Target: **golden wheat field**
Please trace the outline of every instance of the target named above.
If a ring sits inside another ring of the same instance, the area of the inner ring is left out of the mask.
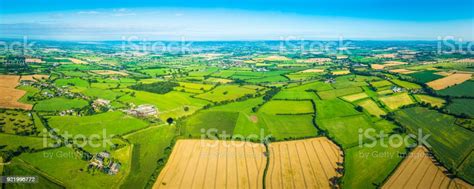
[[[441,90],[454,85],[460,84],[470,79],[471,79],[472,74],[466,73],[457,73],[450,75],[443,78],[439,79],[426,83],[428,86],[436,90]]]
[[[428,154],[428,150],[424,147],[419,146],[412,151],[409,155],[401,164],[383,186],[382,188],[386,189],[417,188],[437,188],[442,189],[453,188],[464,189],[472,188],[472,186],[465,182],[459,179],[451,179],[445,174],[446,170],[444,167],[438,166],[435,164],[436,162],[433,157]]]
[[[338,163],[342,163],[342,153],[338,146],[337,146],[325,137],[293,141],[271,143],[269,147],[270,153],[269,157],[270,157],[269,167],[266,179],[266,188],[331,188],[331,180],[341,175],[335,170],[339,168]]]
[[[30,110],[32,109],[32,105],[18,102],[18,101],[21,97],[25,95],[26,91],[21,90],[14,88],[18,85],[20,77],[21,76],[4,75],[0,75],[0,107],[3,108],[13,108],[11,109],[18,108],[23,109]]]
[[[263,174],[266,161],[264,145],[255,143],[232,141],[202,140],[179,140],[176,144],[172,153],[166,165],[159,175],[157,180],[152,188],[251,188],[263,188]]]

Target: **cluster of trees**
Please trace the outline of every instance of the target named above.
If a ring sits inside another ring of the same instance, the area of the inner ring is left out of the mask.
[[[173,90],[174,87],[178,87],[179,85],[178,83],[169,81],[164,81],[162,82],[157,82],[148,84],[138,83],[140,84],[130,86],[131,89],[145,91],[154,93],[163,94],[167,93]]]

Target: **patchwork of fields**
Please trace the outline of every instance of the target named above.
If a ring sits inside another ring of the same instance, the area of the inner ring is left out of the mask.
[[[383,49],[369,56],[372,49],[354,49],[355,55],[287,55],[261,52],[250,54],[243,47],[238,54],[233,52],[169,55],[137,54],[133,56],[116,56],[104,52],[93,54],[87,51],[60,54],[52,52],[43,57],[36,57],[27,65],[29,69],[14,71],[0,67],[0,79],[0,163],[0,175],[37,175],[40,180],[35,187],[44,188],[354,188],[471,188],[474,181],[474,128],[472,63],[453,62],[457,57],[438,59],[432,62],[413,60],[405,57],[429,56],[429,53],[397,52],[396,48]],[[428,135],[427,143],[420,143],[414,136],[420,133]],[[24,188],[29,186],[18,184],[4,185],[0,188]],[[0,56],[0,64],[11,57]],[[424,145],[413,149],[412,144]]]

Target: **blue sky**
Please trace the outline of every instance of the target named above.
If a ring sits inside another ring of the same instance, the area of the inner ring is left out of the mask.
[[[207,0],[198,1],[190,0],[75,0],[0,0],[0,38],[19,38],[26,36],[31,39],[76,40],[120,40],[124,38],[134,38],[150,40],[178,40],[182,39],[193,40],[274,40],[291,38],[298,39],[336,39],[341,37],[345,39],[398,40],[435,40],[439,37],[451,36],[465,40],[474,40],[474,0],[461,0],[457,1],[439,0],[315,0],[242,0],[238,1],[224,0],[219,1]]]

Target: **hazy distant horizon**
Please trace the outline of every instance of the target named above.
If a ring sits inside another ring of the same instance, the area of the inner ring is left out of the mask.
[[[389,1],[379,2],[371,0],[330,1],[322,0],[316,1],[298,0],[294,1],[280,0],[269,2],[257,0],[251,1],[228,1],[224,2],[204,1],[164,1],[156,2],[141,0],[135,2],[115,1],[90,2],[86,1],[73,1],[66,3],[56,0],[52,0],[42,3],[30,0],[0,2],[0,38],[22,38],[26,35],[29,39],[40,40],[83,41],[105,41],[135,38],[142,40],[162,40],[179,41],[183,39],[190,41],[236,41],[301,39],[308,40],[337,40],[341,38],[349,40],[436,40],[449,36],[466,41],[474,40],[474,22],[472,1],[461,1],[454,3],[445,0],[425,1]]]

